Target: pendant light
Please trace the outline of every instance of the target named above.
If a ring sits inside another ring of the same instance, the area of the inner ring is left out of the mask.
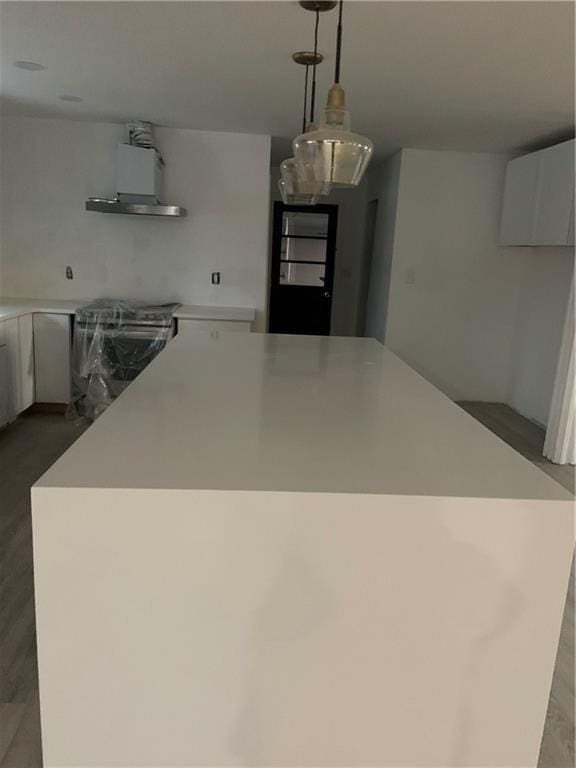
[[[287,204],[310,205],[316,205],[325,185],[321,182],[316,182],[312,179],[306,179],[303,172],[297,173],[295,157],[284,160],[280,165],[281,177],[278,184],[283,202]],[[315,67],[323,58],[320,54],[305,51],[293,54],[293,60],[297,63],[305,66],[304,109],[303,107],[302,132],[306,131],[307,123],[307,107],[309,72],[310,65]]]
[[[296,162],[295,168],[301,175],[302,181],[323,182],[340,187],[350,187],[359,185],[373,152],[373,145],[370,139],[350,131],[350,115],[346,109],[344,88],[340,84],[343,0],[340,0],[337,32],[335,80],[329,92],[325,112],[325,119],[318,129],[310,132],[304,132],[293,140],[294,155]]]
[[[313,168],[297,169],[297,160],[293,157],[282,162],[280,166],[281,178],[278,184],[283,202],[304,205],[317,205],[320,196],[329,194],[332,186],[328,183],[315,180]],[[304,105],[303,109],[302,132],[317,130],[314,123],[317,65],[323,61],[323,56],[318,53],[318,40],[319,12],[330,10],[336,6],[336,2],[323,0],[314,0],[301,4],[308,10],[314,11],[316,15],[314,38],[314,52],[303,51],[294,53],[292,58],[298,64],[305,66]],[[310,66],[313,70],[310,109],[310,123],[307,124],[307,104],[309,73]]]

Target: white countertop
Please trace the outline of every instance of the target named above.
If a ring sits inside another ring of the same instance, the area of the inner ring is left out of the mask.
[[[222,333],[179,335],[109,409],[39,481],[39,486],[332,492],[542,499],[569,499],[569,493],[453,403],[376,341],[370,339]]]
[[[183,334],[172,342],[31,490],[44,766],[197,766],[378,766],[382,768],[536,766],[573,551],[573,505],[567,493],[373,340],[212,332]]]
[[[10,298],[0,297],[0,321],[6,320],[32,313],[75,314],[78,309],[85,304],[89,303],[90,299],[80,299],[68,300],[60,299],[56,300],[48,299]]]
[[[93,300],[89,298],[81,299],[47,299],[13,298],[0,297],[0,321],[36,312],[41,313],[74,314],[79,308],[88,304]],[[256,309],[248,307],[240,307],[189,305],[183,305],[174,313],[174,317],[181,319],[191,319],[254,322]]]

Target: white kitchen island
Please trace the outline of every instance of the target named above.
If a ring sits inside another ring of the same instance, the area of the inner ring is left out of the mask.
[[[45,767],[244,766],[530,767],[537,764],[574,544],[573,505],[569,494],[507,446],[374,340],[214,333],[184,333],[171,344],[33,488],[33,532],[43,749]]]

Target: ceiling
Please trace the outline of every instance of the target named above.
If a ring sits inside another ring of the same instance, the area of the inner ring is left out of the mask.
[[[313,17],[294,2],[211,2],[1,2],[0,7],[0,93],[2,112],[10,114],[120,122],[140,117],[164,125],[211,130],[272,134],[277,153],[288,152],[289,140],[300,130],[303,70],[291,61],[291,52],[312,47]],[[344,7],[344,41],[342,75],[355,130],[371,137],[381,158],[399,146],[478,151],[524,150],[570,135],[574,120],[574,6],[572,2],[429,2],[365,2],[349,0]],[[333,75],[336,10],[320,19],[320,48],[326,60],[319,68],[319,104],[323,101]],[[47,69],[35,73],[11,66],[15,60],[39,61]],[[82,102],[61,102],[60,95],[82,97]]]

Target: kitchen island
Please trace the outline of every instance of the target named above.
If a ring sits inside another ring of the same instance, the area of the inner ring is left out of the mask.
[[[569,494],[460,409],[374,340],[209,332],[179,335],[32,489],[34,558],[44,766],[406,766],[536,766],[550,687],[574,543],[573,502]]]

